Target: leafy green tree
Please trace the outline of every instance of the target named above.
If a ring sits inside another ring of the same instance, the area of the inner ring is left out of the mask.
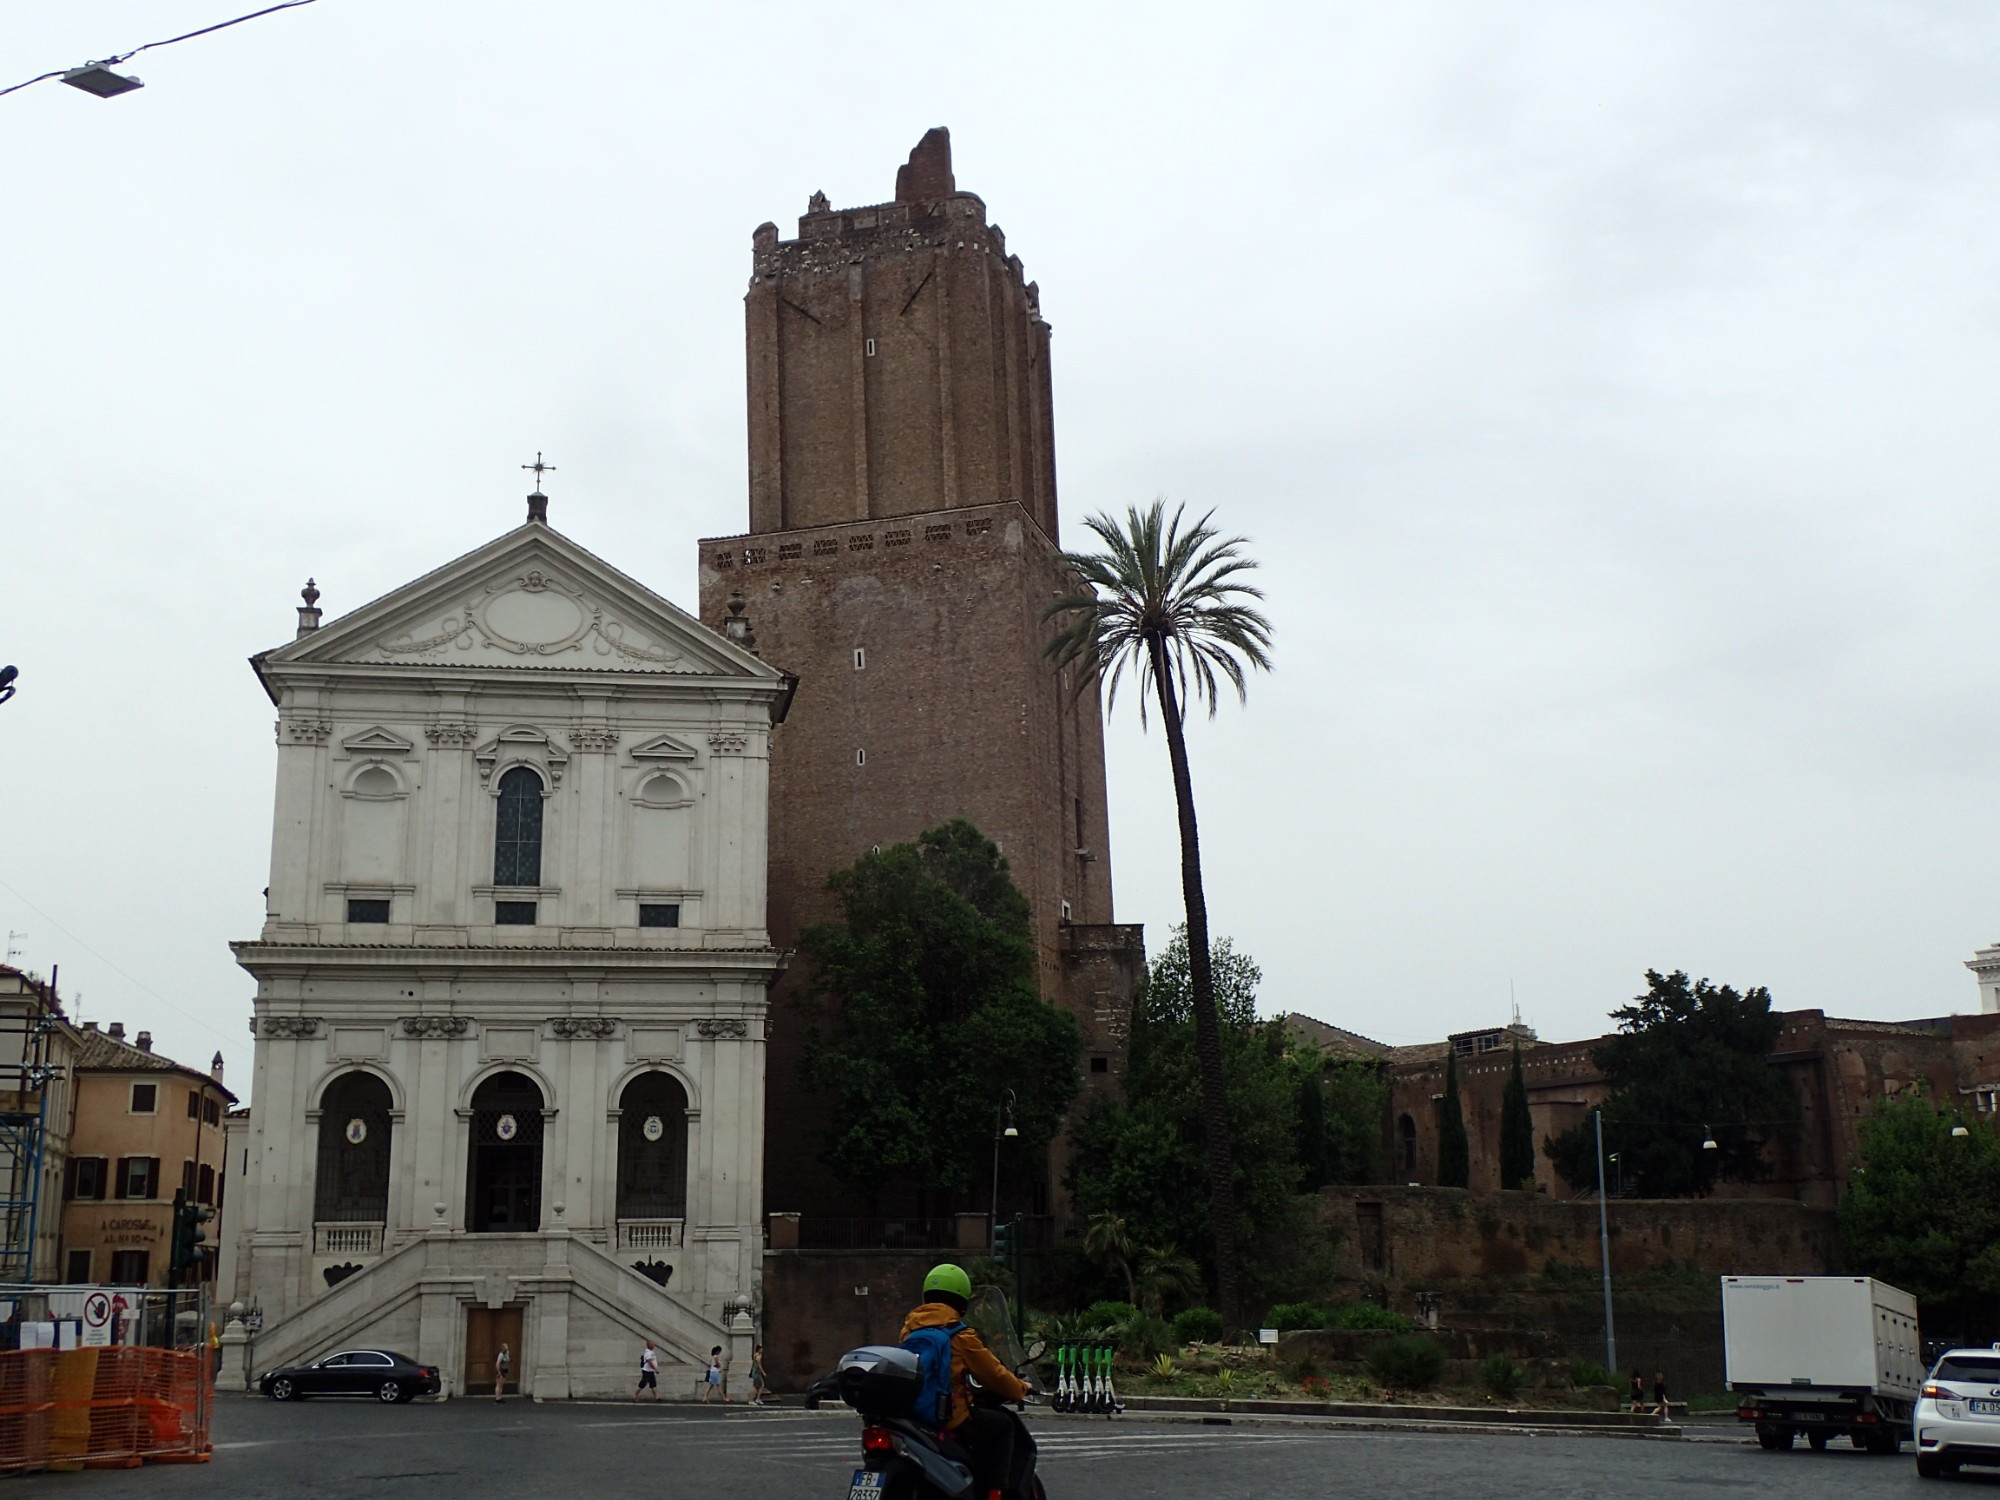
[[[1206,517],[1184,527],[1184,506],[1167,516],[1163,499],[1144,510],[1130,508],[1123,524],[1102,514],[1084,522],[1106,546],[1103,553],[1067,555],[1079,588],[1050,606],[1043,618],[1062,622],[1044,650],[1060,668],[1075,668],[1077,689],[1104,677],[1113,703],[1122,674],[1129,668],[1140,683],[1142,726],[1147,690],[1156,695],[1169,753],[1178,811],[1191,1005],[1198,1062],[1210,1220],[1208,1237],[1214,1247],[1218,1297],[1225,1320],[1234,1329],[1242,1319],[1235,1171],[1221,1023],[1212,967],[1197,821],[1183,722],[1191,700],[1205,702],[1212,718],[1219,703],[1218,676],[1247,696],[1245,666],[1269,670],[1270,622],[1249,602],[1263,598],[1242,576],[1257,565],[1240,551],[1246,539],[1219,536]]]
[[[1989,1337],[2000,1305],[2000,1139],[1983,1120],[1967,1126],[1963,1137],[1951,1134],[1960,1118],[1943,1112],[1923,1093],[1910,1092],[1880,1101],[1858,1127],[1858,1155],[1839,1211],[1843,1238],[1853,1270],[1884,1279],[1918,1297],[1925,1318],[1942,1321],[1960,1336]]]
[[[805,1084],[832,1101],[821,1158],[847,1186],[872,1197],[894,1182],[967,1200],[988,1172],[995,1101],[1007,1087],[1016,1091],[1014,1117],[1025,1156],[1043,1153],[1079,1088],[1080,1039],[1074,1019],[1038,997],[1029,904],[1015,887],[997,847],[962,819],[864,857],[830,879],[842,918],[807,930],[800,943],[815,965],[814,999],[802,1061]]]
[[[1179,1307],[1202,1292],[1203,1284],[1200,1265],[1170,1244],[1144,1250],[1140,1256],[1136,1289],[1137,1302],[1143,1311],[1155,1318],[1163,1318],[1169,1305]]]
[[[1470,1176],[1469,1142],[1464,1120],[1456,1070],[1456,1057],[1454,1052],[1448,1054],[1443,1097],[1438,1106],[1439,1130],[1438,1165],[1438,1182],[1439,1186],[1469,1188]]]
[[[1767,1061],[1783,1025],[1765,987],[1745,991],[1648,970],[1648,991],[1612,1013],[1620,1031],[1590,1053],[1609,1085],[1603,1110],[1605,1151],[1620,1154],[1626,1180],[1655,1198],[1707,1194],[1718,1178],[1751,1182],[1767,1174],[1764,1149],[1796,1120],[1797,1102],[1784,1076]],[[1543,1145],[1557,1171],[1573,1186],[1593,1185],[1597,1174],[1594,1124],[1587,1118]]]
[[[1295,1112],[1302,1191],[1311,1192],[1328,1185],[1353,1185],[1376,1181],[1380,1178],[1382,1129],[1388,1086],[1380,1063],[1347,1058],[1331,1058],[1319,1047],[1294,1042],[1291,1057],[1298,1076]]]
[[[1185,933],[1179,930],[1155,962],[1135,1007],[1123,1093],[1097,1102],[1073,1133],[1069,1185],[1077,1211],[1087,1222],[1098,1212],[1123,1218],[1135,1245],[1191,1247],[1211,1275],[1215,1264],[1199,1253],[1215,1244],[1206,1187],[1205,1135]],[[1263,1304],[1294,1294],[1293,1282],[1318,1276],[1325,1242],[1312,1204],[1298,1192],[1296,1077],[1282,1020],[1256,1019],[1257,966],[1224,938],[1214,945],[1213,970],[1227,1085],[1228,1127],[1236,1147],[1232,1162],[1246,1282]]]
[[[1100,1211],[1091,1215],[1084,1234],[1084,1250],[1086,1255],[1099,1264],[1117,1268],[1122,1274],[1127,1290],[1127,1302],[1137,1307],[1138,1301],[1131,1261],[1134,1251],[1134,1244],[1125,1219],[1109,1211]]]
[[[1500,1158],[1501,1186],[1505,1189],[1518,1189],[1535,1177],[1536,1158],[1533,1127],[1519,1044],[1516,1040],[1513,1049],[1509,1078],[1503,1094],[1500,1130]]]

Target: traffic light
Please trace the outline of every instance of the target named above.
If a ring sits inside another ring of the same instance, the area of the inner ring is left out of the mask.
[[[199,1261],[201,1247],[206,1244],[208,1237],[204,1226],[214,1218],[214,1208],[188,1201],[184,1190],[176,1190],[173,1208],[173,1224],[170,1250],[169,1287],[179,1287],[189,1280],[199,1281]]]
[[[992,1257],[1011,1271],[1014,1264],[1020,1225],[1018,1218],[995,1224],[992,1234]]]

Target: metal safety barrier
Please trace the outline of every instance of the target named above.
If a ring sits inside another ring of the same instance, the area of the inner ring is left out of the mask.
[[[207,1342],[204,1300],[199,1292],[89,1287],[0,1289],[0,1473],[92,1467],[134,1467],[146,1462],[205,1462],[210,1458],[214,1360]]]

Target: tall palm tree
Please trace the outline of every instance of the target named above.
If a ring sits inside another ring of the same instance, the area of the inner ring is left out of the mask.
[[[1122,1271],[1128,1292],[1128,1301],[1136,1305],[1137,1293],[1131,1263],[1134,1245],[1125,1219],[1107,1211],[1094,1215],[1087,1226],[1083,1243],[1086,1256],[1106,1266],[1115,1266]]]
[[[1105,545],[1102,553],[1065,556],[1079,587],[1049,607],[1043,618],[1060,624],[1044,651],[1060,667],[1077,669],[1077,690],[1103,678],[1112,704],[1128,667],[1140,684],[1142,726],[1146,721],[1146,695],[1156,698],[1168,745],[1178,810],[1195,1040],[1200,1070],[1211,1210],[1215,1230],[1218,1302],[1228,1331],[1242,1327],[1232,1162],[1219,1026],[1215,1004],[1196,814],[1184,734],[1184,716],[1190,701],[1205,702],[1212,718],[1218,709],[1220,678],[1247,698],[1245,666],[1270,669],[1271,623],[1248,602],[1264,597],[1242,577],[1257,564],[1240,552],[1247,539],[1220,536],[1210,524],[1211,512],[1189,526],[1179,505],[1169,517],[1164,499],[1144,509],[1130,508],[1122,523],[1102,514],[1084,523]]]

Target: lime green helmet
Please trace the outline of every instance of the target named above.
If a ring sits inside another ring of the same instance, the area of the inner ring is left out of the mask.
[[[923,1291],[927,1294],[935,1292],[945,1292],[967,1301],[971,1299],[972,1287],[968,1274],[960,1266],[950,1263],[944,1263],[936,1266],[928,1273],[923,1282]]]

